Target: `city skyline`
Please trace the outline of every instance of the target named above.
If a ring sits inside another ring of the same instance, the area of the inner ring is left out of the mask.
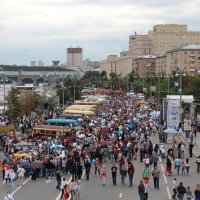
[[[51,61],[56,59],[61,61],[61,63],[66,63],[66,49],[69,47],[79,47],[83,48],[83,57],[93,60],[101,60],[110,54],[117,54],[121,51],[128,49],[128,36],[135,33],[140,34],[146,34],[154,25],[164,23],[187,24],[189,30],[198,31],[200,28],[198,21],[200,14],[198,10],[200,2],[197,0],[190,2],[184,0],[161,2],[158,0],[150,0],[152,1],[143,0],[139,2],[134,0],[98,0],[93,2],[92,0],[17,0],[13,1],[9,0],[3,0],[1,4],[0,21],[0,43],[2,47],[0,51],[0,64],[6,64],[29,65],[31,60],[43,60],[46,65],[51,65]]]

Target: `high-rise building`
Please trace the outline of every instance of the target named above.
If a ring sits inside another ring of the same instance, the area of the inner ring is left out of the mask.
[[[183,46],[191,44],[200,44],[200,32],[198,31],[188,31],[187,26],[188,25],[172,24],[161,24],[153,26],[153,30],[150,30],[148,34],[149,37],[152,41],[153,54],[158,55],[162,55],[166,53],[166,52],[180,47]]]
[[[36,61],[30,61],[30,63],[31,67],[37,66],[36,65]]]
[[[38,62],[38,66],[44,66],[44,61],[40,60]]]
[[[67,48],[67,66],[68,68],[75,67],[82,67],[83,65],[83,52],[82,48],[76,47],[78,48]]]

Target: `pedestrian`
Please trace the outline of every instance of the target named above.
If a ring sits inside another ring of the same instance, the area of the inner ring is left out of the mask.
[[[185,168],[186,166],[184,160],[181,164],[181,167],[182,175],[185,175]]]
[[[98,158],[96,158],[95,163],[95,176],[98,171],[99,176],[100,174],[100,162]]]
[[[16,175],[13,169],[10,169],[10,189],[11,191],[14,190],[14,181],[16,177]]]
[[[179,175],[181,162],[179,158],[177,157],[175,160],[175,168],[177,172],[177,175]]]
[[[59,170],[57,170],[56,175],[57,184],[56,189],[60,190],[61,188],[61,171]]]
[[[152,172],[153,179],[154,185],[154,189],[159,189],[159,183],[160,175],[160,171],[156,165],[155,168]]]
[[[63,194],[64,200],[68,200],[69,196],[68,191],[69,193],[67,185],[65,185],[63,190]]]
[[[21,166],[20,166],[17,171],[18,183],[18,185],[22,185],[22,184],[24,180],[25,169]]]
[[[129,183],[129,187],[132,187],[133,182],[132,184],[133,180],[133,176],[135,171],[135,169],[132,163],[129,161],[128,164],[128,169]]]
[[[125,184],[125,180],[127,173],[127,172],[126,168],[125,163],[121,166],[120,176],[121,174],[121,185],[124,186]]]
[[[89,179],[90,172],[91,164],[89,160],[89,157],[86,157],[85,166],[84,164],[85,168],[86,176],[86,180],[90,180]]]
[[[145,189],[144,194],[144,200],[147,200],[148,198],[148,194],[149,186],[147,181],[145,181],[144,185]]]
[[[199,155],[195,163],[197,164],[197,173],[200,173],[200,157]]]
[[[194,145],[191,141],[189,144],[189,152],[191,158],[193,154],[193,149]]]
[[[76,183],[75,195],[75,199],[78,200],[80,200],[80,180],[77,180]]]
[[[138,186],[138,195],[139,193],[140,200],[144,200],[145,187],[143,182],[141,179],[140,182]]]
[[[167,157],[166,168],[166,176],[169,175],[173,174],[172,173],[172,161],[168,158]]]
[[[70,183],[70,188],[69,186],[71,194],[71,198],[72,200],[75,199],[75,195],[76,183],[74,179],[72,178],[71,182]]]
[[[186,158],[185,167],[185,171],[187,172],[185,172],[187,176],[189,175],[190,165],[189,158]]]
[[[144,182],[147,181],[148,183],[150,175],[149,172],[149,170],[146,165],[145,168],[143,171],[143,178]]]
[[[184,194],[186,193],[186,189],[183,185],[183,182],[180,182],[180,185],[177,187],[178,195],[179,200],[183,200],[184,198]]]
[[[197,183],[196,188],[194,191],[195,196],[195,200],[200,200],[200,185],[198,184]]]
[[[82,175],[83,168],[81,162],[78,162],[77,167],[77,176],[80,181],[82,177]]]
[[[186,194],[187,198],[187,200],[192,200],[193,196],[189,185],[187,188]]]
[[[101,170],[100,175],[102,181],[102,185],[105,186],[106,182],[106,178],[107,172],[106,167],[107,166],[103,165]]]
[[[116,185],[116,180],[117,172],[117,168],[115,164],[113,164],[113,166],[111,168],[112,175],[113,185]]]
[[[173,191],[172,199],[176,199],[177,191],[177,185],[176,178],[174,178],[172,183],[172,187]]]
[[[64,193],[64,186],[67,186],[67,182],[65,178],[63,177],[61,184],[61,197],[60,197],[62,200]]]
[[[10,194],[10,191],[7,191],[7,193],[4,197],[4,200],[14,200],[13,196]]]
[[[5,178],[6,183],[6,187],[8,187],[10,183],[10,170],[8,166],[5,170],[4,178]]]

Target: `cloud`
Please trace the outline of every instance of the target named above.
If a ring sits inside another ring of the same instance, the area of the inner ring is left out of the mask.
[[[124,48],[128,49],[128,36],[132,34],[136,31],[139,34],[147,34],[148,30],[152,29],[153,25],[161,23],[173,23],[188,24],[190,29],[200,30],[199,24],[198,20],[200,16],[199,10],[200,4],[199,0],[188,1],[184,0],[168,0],[168,1],[154,0],[76,0],[2,0],[0,16],[0,43],[10,49],[14,46],[16,51],[19,49],[31,49],[32,53],[26,58],[31,60],[31,56],[41,58],[41,54],[49,64],[52,59],[50,54],[45,54],[45,50],[53,52],[55,49],[55,56],[62,57],[64,62],[65,58],[65,49],[69,46],[73,46],[82,45],[85,53],[84,57],[100,59],[110,53],[117,54]],[[0,61],[11,62],[10,59],[4,59],[5,55],[3,48],[0,52]],[[23,64],[24,55],[18,53],[17,58],[17,63],[20,59]],[[15,62],[14,56],[12,56],[12,63]],[[42,54],[40,50],[42,48]]]

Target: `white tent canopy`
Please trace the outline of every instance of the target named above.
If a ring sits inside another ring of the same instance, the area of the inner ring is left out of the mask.
[[[193,103],[194,99],[193,95],[182,95],[182,101],[185,103]],[[180,95],[167,95],[167,99],[170,100],[180,100]]]

